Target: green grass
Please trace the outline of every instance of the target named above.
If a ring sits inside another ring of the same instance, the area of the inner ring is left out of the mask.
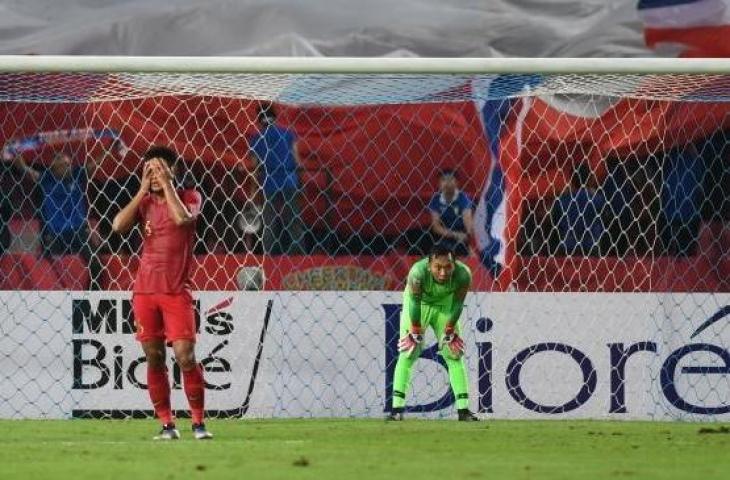
[[[48,421],[0,421],[4,435],[0,441],[0,479],[20,478],[91,479],[120,478],[125,480],[219,478],[243,479],[308,478],[314,479],[393,478],[412,480],[437,478],[542,479],[598,479],[602,478],[671,479],[726,479],[730,473],[730,430],[720,426],[685,423],[608,422],[588,421],[487,421],[469,424],[443,420],[428,421],[411,418],[404,423],[387,423],[377,420],[211,420],[208,425],[217,437],[211,442],[196,442],[189,436],[189,422],[179,422],[184,438],[176,442],[153,442],[150,438],[156,432],[157,423],[145,420],[113,421],[89,420]],[[713,432],[700,433],[703,428]]]

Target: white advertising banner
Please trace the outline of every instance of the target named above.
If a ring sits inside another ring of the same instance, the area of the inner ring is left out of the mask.
[[[730,328],[730,294],[475,293],[469,295],[461,326],[467,345],[471,409],[493,418],[730,419]],[[390,400],[401,298],[399,292],[199,292],[195,294],[199,336],[196,352],[205,370],[207,409],[215,416],[382,416]],[[149,415],[144,358],[135,337],[129,292],[0,292],[0,365],[1,369],[0,418],[124,417]],[[435,338],[429,333],[426,348],[414,371],[407,411],[431,417],[453,415],[454,408],[447,373],[434,348]],[[169,357],[175,410],[187,408],[178,370]]]

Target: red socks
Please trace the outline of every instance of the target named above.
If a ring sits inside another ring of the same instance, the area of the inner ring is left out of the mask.
[[[170,400],[170,386],[166,367],[156,368],[147,367],[147,376],[148,392],[154,408],[155,414],[163,424],[167,424],[172,423],[172,414]]]
[[[148,392],[154,408],[155,414],[163,424],[173,423],[173,419],[170,400],[170,387],[167,368],[164,367],[156,369],[148,367],[147,374]],[[193,423],[202,423],[204,419],[204,382],[202,368],[199,364],[189,371],[182,371],[184,390],[189,403]]]
[[[183,379],[183,385],[186,396],[191,410],[192,424],[203,423],[204,415],[204,381],[202,367],[199,363],[193,369],[186,371],[182,371]]]

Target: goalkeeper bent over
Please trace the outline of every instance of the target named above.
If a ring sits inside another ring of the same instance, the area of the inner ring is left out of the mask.
[[[461,314],[465,297],[471,285],[471,272],[467,266],[454,259],[452,251],[444,246],[436,245],[428,257],[416,262],[409,271],[400,320],[399,356],[395,368],[392,411],[387,420],[402,421],[406,395],[413,367],[423,348],[423,334],[427,326],[432,328],[439,342],[439,353],[447,365],[450,382],[455,397],[459,421],[475,421],[479,419],[468,410],[468,383],[465,363],[463,357],[464,343],[460,335],[459,318]]]

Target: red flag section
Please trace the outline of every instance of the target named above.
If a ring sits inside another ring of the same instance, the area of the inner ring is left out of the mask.
[[[342,233],[397,235],[407,229],[425,226],[429,220],[425,206],[437,188],[438,172],[445,168],[456,169],[464,180],[462,188],[473,197],[483,182],[489,165],[489,154],[476,111],[471,101],[454,103],[338,108],[280,106],[279,123],[293,130],[298,138],[304,188],[304,215],[311,226],[325,221]],[[126,157],[108,156],[103,159],[97,178],[126,176],[139,170],[139,155],[153,144],[171,145],[185,160],[234,167],[242,163],[249,172],[255,172],[255,164],[248,151],[248,138],[258,130],[255,121],[258,102],[223,98],[166,96],[136,100],[82,104],[0,103],[2,142],[34,135],[40,131],[88,127],[113,129],[130,149]],[[83,145],[65,146],[69,150],[96,155],[101,151],[102,141],[90,139]],[[41,148],[27,159],[47,163],[59,145]]]
[[[429,219],[425,206],[436,190],[438,171],[449,167],[459,171],[463,189],[474,198],[485,180],[491,160],[479,115],[471,101],[350,107],[278,106],[279,122],[296,132],[302,161],[303,211],[307,225],[327,225],[342,234],[397,235],[409,229],[427,227]],[[628,156],[641,157],[698,139],[730,126],[730,104],[700,102],[676,102],[623,99],[590,116],[567,113],[554,105],[554,100],[533,98],[518,123],[516,105],[501,143],[501,162],[505,173],[508,207],[506,268],[500,280],[500,288],[545,289],[645,290],[658,288],[652,280],[656,264],[639,258],[605,259],[588,258],[564,259],[519,258],[515,244],[522,225],[525,201],[558,195],[568,186],[574,165],[586,161],[601,179],[611,162],[621,162]],[[57,129],[86,128],[115,130],[131,151],[124,157],[106,156],[97,177],[122,177],[139,170],[139,155],[152,144],[172,145],[186,160],[231,168],[242,165],[253,174],[255,166],[248,153],[248,138],[256,132],[255,120],[258,103],[250,100],[184,96],[161,97],[86,103],[0,103],[0,135],[3,142]],[[98,154],[105,140],[89,140],[69,147],[83,154]],[[484,288],[491,288],[491,278],[478,263],[470,260],[480,281]],[[596,272],[620,272],[623,277],[607,283],[592,279]],[[46,163],[58,145],[39,148],[36,160]],[[686,290],[720,288],[715,280],[701,288],[698,283],[683,285]],[[218,271],[232,273],[241,262],[231,259]],[[377,262],[392,262],[394,257],[385,256]],[[283,280],[275,285],[287,287]]]
[[[502,166],[514,180],[518,182],[520,191],[529,199],[558,194],[568,185],[573,168],[580,163],[588,162],[601,179],[605,176],[607,164],[622,161],[628,157],[640,158],[706,137],[719,130],[730,127],[730,103],[652,101],[631,99],[624,99],[604,111],[600,116],[586,117],[575,115],[559,110],[540,98],[531,99],[531,105],[520,126],[521,144],[513,146],[519,153],[506,156],[507,162]],[[513,127],[511,140],[517,142]],[[509,121],[516,122],[515,114]]]
[[[704,291],[717,287],[717,281],[702,284],[702,277],[713,278],[712,270],[716,270],[712,246],[717,237],[706,239],[696,257],[682,260],[666,258],[649,261],[640,257],[624,258],[601,258],[579,257],[567,258],[523,257],[518,254],[520,236],[528,235],[523,226],[528,202],[543,198],[554,198],[569,188],[573,170],[580,163],[588,163],[599,181],[603,181],[611,165],[629,160],[635,161],[708,137],[715,132],[730,128],[730,103],[659,101],[623,99],[592,116],[568,113],[539,98],[519,100],[514,106],[501,142],[500,162],[505,173],[507,212],[505,239],[505,269],[499,280],[500,289],[541,290],[578,290],[590,284],[600,290],[682,289]],[[667,268],[681,272],[701,272],[684,278],[660,279]],[[706,91],[723,87],[727,80],[703,82],[702,88]],[[615,277],[615,272],[622,272],[623,277]],[[677,286],[669,285],[673,280]]]
[[[730,43],[725,40],[730,37],[730,0],[639,0],[637,4],[638,14],[644,25],[644,36],[647,47],[663,51],[674,51],[681,57],[730,57]]]

